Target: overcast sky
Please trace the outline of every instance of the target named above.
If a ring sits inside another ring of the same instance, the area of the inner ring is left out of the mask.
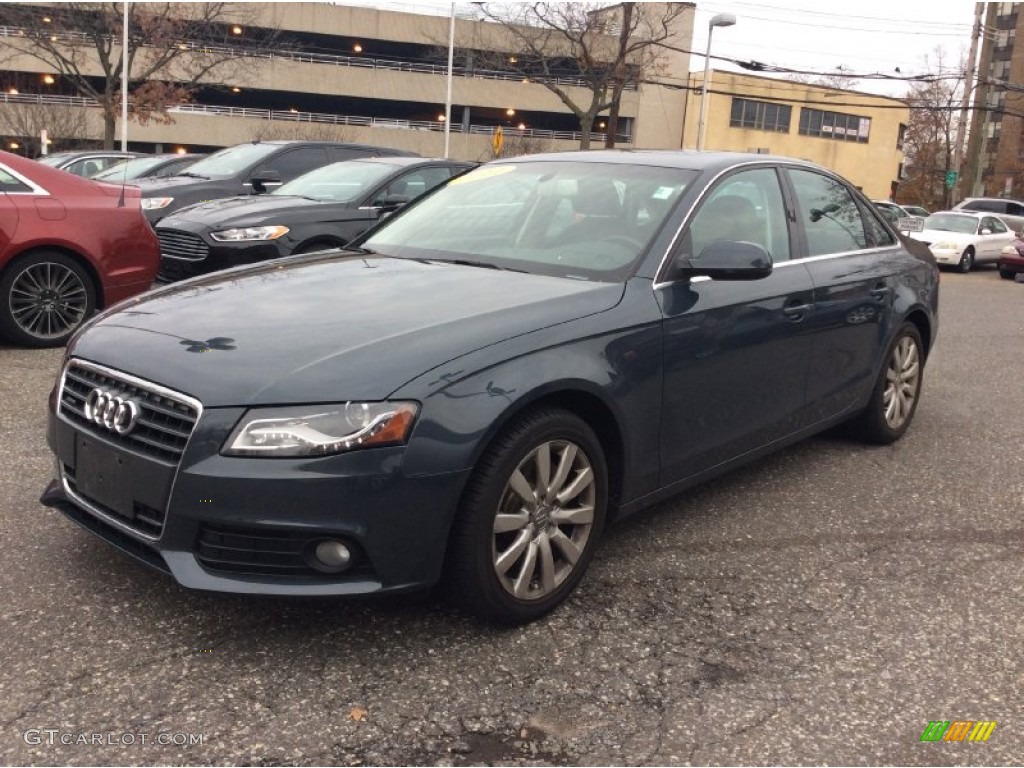
[[[716,1],[697,3],[693,50],[703,52],[706,47],[709,20],[717,13],[733,13],[737,18],[736,26],[715,28],[711,54],[745,60],[751,59],[761,62],[796,69],[833,71],[838,67],[858,73],[871,72],[894,74],[898,66],[903,76],[937,71],[936,47],[944,49],[944,70],[955,70],[969,49],[975,3],[958,0],[903,0],[899,2],[876,0],[859,0],[842,4],[831,2],[814,4],[797,0],[754,0],[747,2]],[[856,88],[896,96],[905,93],[906,84],[861,81]],[[711,66],[721,69],[739,69],[713,58]],[[693,56],[690,68],[703,68],[703,56]]]
[[[944,70],[955,70],[969,49],[975,3],[962,0],[858,0],[854,2],[809,2],[805,0],[753,0],[749,2],[714,1],[697,3],[693,50],[701,53],[706,49],[708,22],[717,13],[733,13],[738,24],[714,30],[712,54],[742,60],[751,60],[783,67],[827,72],[839,67],[856,73],[873,72],[896,75],[897,66],[903,76],[938,70],[937,48],[944,49]],[[446,14],[451,4],[442,0],[395,1],[340,0],[339,4],[366,5],[408,11],[430,7],[429,12]],[[862,80],[854,88],[894,96],[902,96],[907,90],[906,83]],[[704,67],[704,55],[691,56],[691,68],[698,71]],[[712,66],[718,69],[740,69],[726,62],[712,59]],[[470,11],[471,3],[457,2],[459,10]]]

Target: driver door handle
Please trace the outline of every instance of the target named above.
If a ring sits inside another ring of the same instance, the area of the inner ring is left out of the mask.
[[[784,315],[791,320],[796,321],[802,320],[807,313],[813,308],[813,304],[809,303],[805,303],[800,299],[792,299],[784,305],[782,311]]]

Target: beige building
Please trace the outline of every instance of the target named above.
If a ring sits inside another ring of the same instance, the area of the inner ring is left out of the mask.
[[[283,30],[295,45],[270,57],[251,58],[234,81],[198,91],[194,103],[173,109],[173,124],[129,122],[131,148],[165,150],[221,147],[258,138],[327,138],[390,146],[429,155],[442,155],[447,76],[445,57],[449,26],[449,17],[328,3],[244,3],[249,25]],[[501,125],[507,144],[538,150],[574,149],[579,147],[579,122],[553,92],[508,67],[497,67],[492,55],[485,66],[472,66],[471,46],[500,45],[500,26],[477,19],[460,17],[456,21],[457,58],[453,81],[450,155],[467,160],[490,159],[494,130]],[[618,135],[620,145],[656,148],[677,148],[685,103],[681,88],[690,65],[688,54],[662,49],[658,72],[624,90]],[[0,74],[5,80],[0,106],[60,99],[88,112],[90,137],[103,136],[98,108],[60,88],[62,83],[32,58],[22,54],[4,62]],[[686,51],[692,40],[694,4],[681,2],[682,13],[674,21],[672,45]],[[589,104],[590,92],[567,76],[559,80],[576,103]],[[594,146],[603,144],[605,118],[598,117]],[[608,44],[618,44],[614,22],[606,34]],[[1,27],[0,37],[18,35],[18,29]],[[664,3],[643,4],[647,14]]]
[[[900,175],[903,161],[902,142],[910,110],[901,100],[864,93],[782,80],[744,73],[713,71],[711,75],[705,149],[769,153],[812,161],[837,172],[861,188],[871,199],[887,199]],[[686,148],[696,148],[703,72],[691,74],[689,95],[680,144]]]

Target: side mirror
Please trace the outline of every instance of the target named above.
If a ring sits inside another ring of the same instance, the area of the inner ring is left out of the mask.
[[[991,230],[987,228],[983,228],[980,232],[981,235],[991,235],[992,231]]]
[[[250,180],[252,191],[255,194],[267,193],[268,189],[281,186],[283,182],[278,172],[271,170],[262,170],[254,173]]]
[[[773,266],[771,256],[762,245],[744,241],[722,241],[710,242],[697,257],[677,261],[677,268],[680,275],[686,277],[702,275],[707,276],[714,280],[755,280],[765,278],[772,273]]]
[[[381,209],[380,213],[389,213],[394,211],[406,204],[410,202],[410,198],[404,195],[394,194],[389,194],[374,201],[373,206]]]

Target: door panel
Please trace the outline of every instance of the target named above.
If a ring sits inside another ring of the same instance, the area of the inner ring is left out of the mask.
[[[665,318],[664,333],[665,376],[661,445],[663,485],[694,475],[799,430],[805,424],[804,393],[811,341],[807,331],[813,310],[787,313],[787,306],[809,306],[813,296],[810,276],[804,264],[791,264],[776,268],[768,278],[746,282],[699,280],[671,284],[658,290]]]
[[[851,190],[833,177],[807,170],[788,169],[787,174],[792,183],[798,223],[810,255],[820,257],[806,262],[814,287],[815,314],[809,327],[813,334],[807,388],[808,419],[814,423],[842,414],[862,402],[872,387],[886,334],[890,325],[898,271],[902,262],[902,248],[881,224],[868,204],[859,204]]]

